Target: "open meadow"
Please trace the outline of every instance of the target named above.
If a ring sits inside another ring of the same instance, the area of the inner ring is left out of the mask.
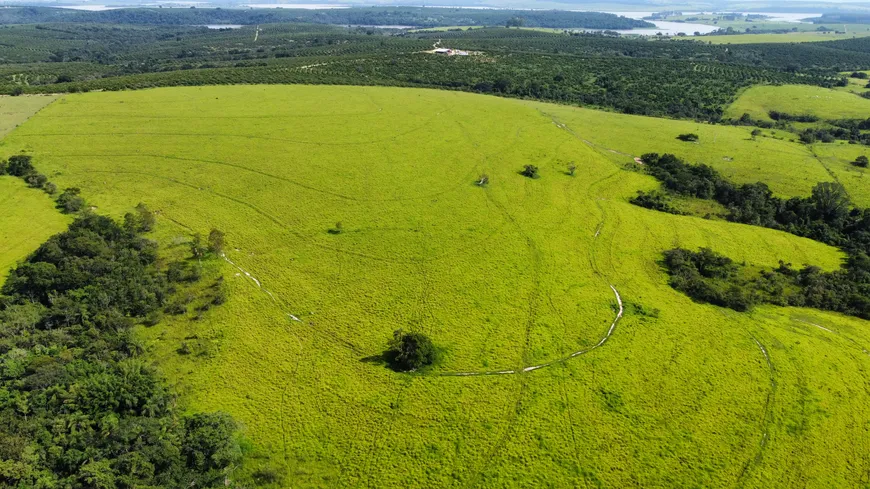
[[[0,282],[4,279],[12,267],[19,261],[23,259],[50,236],[64,229],[70,220],[56,211],[52,200],[46,195],[28,188],[21,180],[10,176],[0,176],[0,224]],[[35,97],[0,97],[0,139],[54,99],[50,96],[39,96]],[[5,144],[0,140],[0,148]]]
[[[660,186],[633,159],[647,152],[673,152],[692,162],[707,162],[738,182],[766,181],[779,196],[805,196],[816,183],[834,178],[808,147],[773,137],[750,138],[751,129],[647,118],[456,92],[398,88],[318,86],[223,86],[64,95],[5,138],[1,147],[6,156],[24,151],[59,188],[76,186],[97,211],[118,218],[142,201],[159,214],[153,237],[171,254],[184,250],[192,235],[216,228],[226,232],[226,259],[213,264],[225,275],[230,300],[207,313],[172,316],[137,333],[149,356],[177,388],[187,409],[230,412],[242,425],[251,450],[243,471],[255,477],[270,469],[282,475],[274,487],[861,487],[870,475],[870,332],[865,321],[816,310],[763,306],[748,314],[696,303],[670,287],[659,261],[664,249],[706,246],[748,265],[774,268],[780,261],[837,269],[845,255],[833,247],[770,229],[656,212],[628,204],[630,196]],[[401,375],[377,361],[396,329],[424,332],[445,351],[441,363],[428,371]],[[0,203],[6,186],[17,186],[51,212],[47,196],[0,178]],[[538,180],[518,174],[527,163],[541,168]],[[870,203],[870,193],[852,186],[853,201]],[[698,145],[675,140],[686,131],[700,134]],[[0,227],[26,227],[26,218],[14,218]],[[485,173],[489,185],[474,185]]]
[[[794,115],[813,115],[823,119],[866,119],[870,114],[870,100],[845,91],[799,85],[769,86],[762,85],[746,89],[725,112],[726,117],[738,119],[743,113],[749,113],[754,119],[770,121],[769,112],[773,110]]]

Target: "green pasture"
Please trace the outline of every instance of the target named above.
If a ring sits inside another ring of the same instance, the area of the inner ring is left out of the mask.
[[[63,230],[70,220],[58,212],[49,196],[40,191],[28,188],[20,179],[8,176],[0,176],[0,237],[0,280],[4,279],[17,262],[22,260],[52,235]]]
[[[53,101],[56,97],[52,95],[40,95],[38,96],[21,96],[17,97],[7,96],[0,96],[0,138],[2,138],[45,106]]]
[[[744,113],[749,113],[754,119],[769,120],[769,111],[774,110],[795,115],[809,114],[817,116],[822,119],[866,119],[870,114],[870,99],[859,97],[851,93],[818,87],[799,85],[773,86],[764,85],[752,87],[743,92],[733,104],[726,109],[725,117],[738,118]]]
[[[226,262],[218,262],[231,294],[228,302],[195,320],[180,315],[138,332],[144,348],[182,394],[181,403],[195,410],[226,410],[240,421],[254,453],[237,477],[271,466],[284,474],[280,487],[861,487],[870,471],[868,380],[870,334],[864,321],[811,310],[763,307],[747,315],[696,303],[670,288],[657,260],[666,248],[706,246],[753,266],[774,267],[781,260],[836,269],[844,255],[834,248],[773,230],[650,211],[630,205],[627,198],[659,184],[638,171],[632,156],[651,151],[674,152],[692,161],[708,162],[736,180],[767,180],[780,195],[802,195],[831,175],[805,147],[771,137],[751,140],[748,129],[635,117],[455,92],[373,87],[225,86],[64,95],[6,138],[6,154],[25,151],[59,187],[77,186],[99,211],[118,217],[141,201],[160,214],[154,236],[170,254],[181,251],[192,234],[218,228],[227,234]],[[423,331],[445,350],[442,363],[429,372],[396,374],[376,362],[393,330]],[[601,344],[585,354],[533,371],[510,375],[446,376],[442,374],[517,370],[554,361]],[[618,309],[612,285],[621,296],[625,315],[603,344]],[[540,167],[540,179],[530,180],[518,174],[525,163]],[[681,143],[674,138],[685,131],[700,134],[700,144]],[[197,343],[196,355],[176,352],[184,341]],[[473,184],[482,173],[490,177],[486,189]],[[329,234],[339,221],[345,232]]]
[[[695,39],[712,44],[747,44],[770,43],[796,43],[830,41],[856,38],[870,36],[870,29],[860,32],[851,32],[844,34],[817,32],[798,32],[778,34],[769,33],[755,34],[751,33],[731,35],[711,36],[705,36],[702,38],[679,38],[682,39]]]
[[[33,251],[50,236],[64,229],[69,220],[57,212],[51,199],[42,192],[29,189],[22,180],[8,176],[0,176],[0,280],[2,280],[13,266]],[[0,138],[4,136],[55,98],[51,96],[35,96],[31,97],[0,97]],[[0,139],[0,148],[6,143]]]
[[[783,196],[807,196],[816,182],[833,180],[825,169],[805,146],[791,142],[797,137],[791,133],[764,131],[766,137],[751,138],[752,128],[716,125],[703,123],[624,115],[587,109],[580,109],[550,104],[526,103],[538,110],[540,114],[551,119],[554,125],[561,123],[567,125],[575,136],[601,151],[604,155],[618,162],[633,162],[633,158],[651,152],[675,154],[693,163],[703,163],[714,167],[731,179],[741,183],[766,182],[774,192]],[[695,143],[682,142],[676,137],[688,133],[698,134],[699,140]]]

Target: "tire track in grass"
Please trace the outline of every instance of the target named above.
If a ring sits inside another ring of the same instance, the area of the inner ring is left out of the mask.
[[[506,425],[498,439],[484,455],[482,460],[478,467],[474,469],[474,475],[462,487],[466,488],[479,487],[479,482],[483,474],[505,445],[515,430],[522,406],[522,401],[525,395],[527,388],[527,382],[524,375],[519,378],[519,391],[515,402],[507,414],[505,419]]]
[[[62,158],[153,158],[223,166],[229,167],[282,181],[306,190],[353,202],[404,202],[430,199],[454,192],[465,186],[477,168],[476,165],[464,174],[461,182],[433,193],[417,196],[382,199],[369,199],[359,198],[332,191],[326,190],[278,175],[236,164],[217,160],[210,160],[172,156],[149,153],[137,153],[135,154],[52,154],[53,157]]]
[[[797,318],[792,318],[794,321],[813,326],[817,328],[832,334],[837,335],[843,338],[854,345],[854,346],[862,351],[866,355],[870,356],[870,350],[866,347],[860,344],[853,338],[849,336],[833,330],[812,322]]]
[[[210,138],[229,138],[270,141],[317,146],[337,147],[360,146],[382,143],[399,139],[430,127],[431,123],[443,113],[452,111],[452,106],[426,120],[423,124],[384,138],[350,142],[329,142],[297,140],[271,136],[259,136],[234,133],[217,133],[147,132],[113,132],[91,133],[86,132],[76,133],[21,133],[16,136],[32,138],[49,137],[70,137],[74,138],[91,137],[104,138],[108,136],[114,137],[137,136],[173,137]]]
[[[614,293],[618,307],[618,311],[614,320],[607,331],[596,344],[588,348],[573,352],[570,354],[552,361],[541,364],[523,367],[518,369],[483,371],[457,372],[439,372],[431,375],[447,377],[466,377],[521,374],[549,367],[566,362],[572,359],[589,353],[603,346],[609,340],[623,316],[624,312],[624,306],[620,295],[614,285],[609,285]]]
[[[772,405],[775,401],[778,386],[775,375],[775,368],[767,349],[754,335],[750,335],[764,357],[768,372],[769,377],[770,389],[766,398],[763,410],[762,421],[762,436],[755,454],[752,458],[746,461],[737,480],[737,486],[742,487],[752,468],[756,467],[761,461],[769,440],[770,434],[770,429],[773,419]]]

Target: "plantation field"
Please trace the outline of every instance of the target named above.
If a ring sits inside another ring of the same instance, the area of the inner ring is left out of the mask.
[[[795,115],[811,114],[823,119],[836,119],[840,118],[861,119],[866,119],[870,113],[870,99],[866,99],[847,92],[816,87],[793,85],[784,86],[757,86],[746,90],[738,98],[725,112],[726,117],[738,118],[744,113],[749,113],[753,118],[761,120],[770,120],[769,111],[774,110]]]
[[[145,348],[183,395],[182,402],[193,410],[226,410],[242,423],[253,450],[243,472],[273,468],[285,475],[277,487],[690,487],[853,487],[863,485],[870,470],[868,380],[870,334],[864,321],[811,310],[765,307],[747,315],[696,303],[670,288],[657,259],[669,248],[707,246],[747,264],[772,267],[781,260],[836,269],[844,255],[830,246],[767,229],[648,211],[626,202],[639,190],[657,188],[657,182],[639,172],[632,158],[648,151],[667,152],[710,163],[736,179],[769,181],[777,193],[800,196],[831,175],[807,149],[782,139],[750,138],[748,129],[642,118],[455,92],[373,87],[226,86],[64,95],[7,137],[2,148],[7,155],[24,150],[59,187],[78,186],[98,210],[118,217],[141,201],[160,214],[154,237],[171,253],[181,252],[192,233],[217,228],[227,233],[226,262],[219,262],[230,292],[228,302],[199,316],[176,316],[138,332]],[[442,363],[428,372],[398,375],[376,361],[394,329],[423,331],[445,350]],[[690,131],[701,135],[700,145],[680,143],[675,136]],[[525,163],[540,167],[539,180],[518,174]],[[472,183],[484,172],[491,181],[484,189]],[[193,346],[193,355],[177,352],[185,341]],[[566,174],[570,163],[577,164],[577,176]],[[340,221],[344,232],[330,233]]]

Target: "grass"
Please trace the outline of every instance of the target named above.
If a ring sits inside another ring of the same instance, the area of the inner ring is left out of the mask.
[[[707,42],[711,44],[746,44],[769,43],[794,43],[815,42],[839,40],[870,36],[870,32],[865,32],[857,33],[851,32],[844,34],[816,32],[794,32],[796,33],[772,34],[744,34],[716,36],[707,36],[697,39],[702,42]],[[682,39],[694,39],[692,38],[679,38]]]
[[[12,267],[34,250],[50,236],[64,229],[69,220],[58,213],[49,197],[42,192],[27,188],[22,180],[7,176],[0,176],[0,224],[0,282],[4,279]],[[0,97],[0,139],[54,99],[53,95],[41,97]],[[0,140],[0,148],[4,145],[4,141]]]
[[[4,209],[0,216],[0,282],[4,279],[16,263],[22,260],[52,235],[62,231],[70,220],[58,212],[49,196],[40,191],[28,188],[20,179],[3,175],[0,179],[0,209]]]
[[[744,113],[749,113],[753,118],[761,120],[771,120],[768,113],[772,110],[798,115],[811,114],[823,119],[866,119],[870,110],[870,100],[847,92],[817,87],[798,85],[786,85],[784,86],[756,86],[744,91],[732,105],[725,112],[726,117],[738,118]]]
[[[870,416],[865,385],[870,358],[860,351],[870,340],[865,322],[816,311],[766,307],[746,315],[695,303],[670,288],[657,261],[665,248],[707,246],[753,266],[772,267],[781,259],[836,269],[843,255],[831,247],[772,230],[648,211],[626,203],[636,191],[657,186],[629,157],[610,152],[677,151],[749,179],[758,165],[782,193],[805,193],[826,171],[799,146],[770,138],[749,141],[748,130],[626,116],[455,92],[363,87],[233,86],[77,94],[63,97],[7,137],[5,152],[27,151],[59,187],[76,185],[101,212],[119,216],[141,201],[160,212],[155,238],[172,254],[181,251],[191,234],[215,227],[227,232],[227,257],[237,265],[214,261],[226,278],[230,301],[194,321],[178,317],[139,332],[143,344],[194,409],[226,410],[240,420],[255,450],[244,471],[273,467],[285,474],[281,487],[728,486],[859,486],[870,467],[863,445]],[[367,359],[382,352],[394,329],[424,331],[445,350],[442,364],[428,375],[397,374]],[[549,361],[597,344],[614,320],[616,303],[610,284],[618,289],[627,313],[604,346],[558,365],[518,375],[447,378],[436,373],[512,369]],[[192,338],[204,345],[203,354],[179,355],[179,344]],[[525,163],[539,166],[541,178],[532,181],[517,174]],[[673,138],[689,129],[702,136],[699,145],[680,143]],[[491,178],[486,189],[473,184],[482,172]],[[571,161],[578,166],[576,177],[565,174]],[[340,220],[344,233],[327,232]]]
[[[0,96],[0,138],[2,138],[41,109],[53,101],[56,97],[52,95],[46,95],[44,96],[21,96],[17,97],[5,96]]]

